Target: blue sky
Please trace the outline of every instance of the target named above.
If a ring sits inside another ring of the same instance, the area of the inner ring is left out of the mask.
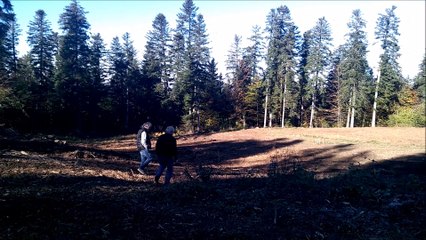
[[[318,19],[324,16],[330,24],[334,40],[334,48],[344,43],[346,34],[348,30],[347,25],[354,9],[360,9],[367,24],[367,30],[370,51],[368,55],[369,64],[375,69],[379,59],[380,49],[379,44],[374,44],[374,31],[379,13],[385,13],[385,9],[393,5],[397,6],[396,14],[400,19],[400,36],[399,40],[401,56],[399,60],[403,75],[413,77],[419,72],[419,65],[425,53],[425,1],[295,1],[253,1],[230,1],[194,0],[195,5],[199,8],[198,12],[204,16],[209,37],[212,57],[216,59],[220,73],[225,73],[224,64],[235,34],[242,36],[243,40],[243,47],[247,43],[246,39],[251,35],[251,30],[254,25],[259,25],[263,30],[265,26],[266,16],[272,8],[276,8],[282,5],[287,5],[290,10],[293,20],[301,33],[313,27]],[[100,33],[104,41],[108,46],[114,36],[121,37],[125,32],[129,32],[140,59],[144,51],[146,33],[151,29],[152,22],[158,13],[163,13],[166,17],[171,28],[175,28],[176,16],[180,11],[183,0],[155,1],[142,0],[122,1],[81,0],[80,3],[87,12],[86,16],[91,28],[91,33]],[[33,20],[37,10],[41,8],[45,11],[54,31],[59,31],[58,24],[59,16],[70,2],[65,0],[11,0],[22,32],[20,39],[19,50],[22,55],[29,50],[26,41],[29,22]]]

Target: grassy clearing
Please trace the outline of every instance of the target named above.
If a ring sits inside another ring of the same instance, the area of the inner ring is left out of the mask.
[[[0,165],[0,235],[4,239],[426,239],[426,213],[425,209],[426,163],[424,151],[405,147],[413,143],[422,145],[417,129],[386,129],[380,132],[370,131],[370,136],[363,135],[360,129],[346,131],[331,129],[316,130],[315,134],[305,129],[257,129],[198,136],[183,136],[179,139],[180,155],[173,184],[167,187],[153,185],[153,176],[141,176],[131,171],[137,167],[137,155],[134,151],[133,136],[124,136],[114,139],[87,141],[69,140],[65,143],[41,138],[1,139]],[[365,152],[378,159],[359,163]],[[337,139],[333,142],[315,143],[315,135],[319,139]],[[359,139],[360,142],[345,143],[338,139]],[[154,173],[157,164],[153,163],[148,170],[150,174]],[[377,141],[380,148],[366,144],[370,141]],[[402,132],[407,134],[395,138],[391,137]],[[391,141],[387,149],[385,141]]]

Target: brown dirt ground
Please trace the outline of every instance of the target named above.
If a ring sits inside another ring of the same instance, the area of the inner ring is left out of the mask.
[[[171,189],[160,189],[153,184],[153,175],[158,165],[155,161],[148,167],[148,176],[138,174],[136,169],[140,160],[135,146],[135,136],[131,135],[104,139],[68,139],[55,136],[0,136],[0,235],[2,239],[216,239],[257,239],[261,238],[308,239],[424,239],[426,232],[421,226],[425,223],[425,128],[377,128],[331,129],[274,128],[270,129],[254,129],[195,135],[177,135],[179,156]],[[365,171],[366,180],[343,176],[341,181],[347,181],[341,186],[335,182],[323,182],[355,169],[372,166],[372,170]],[[271,173],[291,173],[303,168],[310,173],[294,178],[290,176],[270,182]],[[207,177],[214,185],[192,185],[189,183],[201,183]],[[380,164],[382,170],[376,174],[374,164]],[[316,182],[312,182],[309,178],[311,172]],[[248,201],[242,204],[240,198]],[[166,195],[173,198],[167,200]]]
[[[185,161],[194,159],[224,169],[249,169],[264,168],[273,161],[277,161],[284,165],[292,164],[303,165],[303,167],[316,173],[318,177],[326,176],[346,169],[352,165],[361,165],[399,157],[425,153],[425,128],[357,128],[351,129],[339,128],[317,128],[313,129],[299,128],[275,129],[254,129],[198,136],[180,137],[179,144],[184,153],[181,158]],[[190,157],[185,154],[187,149],[191,153]]]
[[[321,128],[309,129],[303,128],[254,129],[195,135],[176,135],[178,142],[178,162],[175,167],[174,182],[188,181],[189,175],[196,177],[198,167],[202,166],[211,169],[213,178],[230,178],[248,175],[266,176],[268,168],[273,164],[285,170],[301,167],[315,173],[317,179],[336,175],[354,166],[358,166],[400,157],[425,154],[425,128],[356,128],[352,129],[340,128]],[[65,140],[52,136],[38,136],[23,140],[3,140],[4,147],[1,152],[4,164],[0,171],[3,176],[10,176],[23,173],[44,175],[101,176],[124,180],[140,182],[152,182],[152,176],[143,176],[137,173],[139,157],[135,147],[135,136],[128,135],[109,139],[87,140]],[[158,165],[155,161],[147,168],[148,174],[153,175]],[[4,162],[9,157],[12,161]],[[155,147],[155,136],[152,144]]]

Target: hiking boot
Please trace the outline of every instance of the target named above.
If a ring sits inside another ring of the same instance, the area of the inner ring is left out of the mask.
[[[139,168],[137,169],[139,173],[143,175],[147,175],[147,174],[143,169]]]

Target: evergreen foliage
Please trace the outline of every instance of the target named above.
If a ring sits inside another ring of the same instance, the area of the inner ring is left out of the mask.
[[[388,116],[394,112],[394,108],[398,101],[398,93],[401,89],[402,85],[402,78],[400,68],[398,61],[400,48],[398,44],[399,28],[399,19],[395,13],[396,7],[394,6],[387,9],[385,14],[380,14],[376,24],[376,32],[375,30],[376,39],[380,41],[383,52],[380,57],[379,67],[380,75],[380,81],[378,87],[377,114],[378,122],[385,122]]]
[[[288,103],[297,103],[295,76],[296,75],[297,57],[297,51],[300,39],[298,31],[291,18],[290,11],[287,6],[282,6],[276,9],[272,9],[267,18],[267,23],[266,30],[268,34],[268,50],[266,60],[267,67],[266,70],[266,75],[268,83],[268,94],[271,95],[269,104],[271,105],[270,110],[270,122],[273,121],[284,127]],[[291,115],[297,116],[297,109],[292,107],[290,111],[295,113]]]
[[[89,113],[87,97],[89,96],[89,58],[90,53],[88,44],[89,36],[88,30],[90,26],[86,18],[86,13],[81,5],[75,0],[73,0],[69,6],[65,7],[64,12],[60,15],[59,24],[62,31],[62,35],[60,35],[59,48],[59,52],[56,63],[57,69],[55,82],[59,100],[57,105],[59,108],[60,123],[64,129],[71,129],[77,133],[84,132],[87,130],[85,125],[87,121]]]
[[[331,63],[331,53],[332,41],[330,25],[324,17],[317,20],[317,24],[311,30],[309,46],[306,67],[306,71],[308,75],[306,88],[306,92],[310,98],[311,106],[309,127],[313,127],[315,125],[315,113],[318,109],[318,105],[324,96],[325,84],[325,78]]]
[[[362,15],[359,9],[353,11],[351,19],[348,24],[349,32],[347,35],[344,57],[341,63],[342,73],[342,90],[348,97],[341,99],[344,104],[348,117],[346,127],[355,127],[355,120],[358,120],[358,125],[366,124],[365,119],[366,115],[371,116],[369,107],[371,102],[368,96],[372,96],[372,76],[370,67],[368,66],[367,55],[367,39],[365,30],[366,23],[362,16]],[[362,116],[358,117],[359,113]]]
[[[377,78],[373,79],[373,72],[367,61],[368,49],[366,23],[359,10],[354,10],[350,19],[345,43],[332,50],[331,27],[324,17],[319,19],[313,27],[301,36],[287,6],[280,6],[269,11],[264,29],[257,25],[252,27],[252,35],[248,37],[236,35],[231,43],[226,62],[226,75],[222,77],[217,68],[218,63],[210,55],[210,43],[205,19],[192,0],[185,0],[177,16],[175,29],[171,29],[165,15],[157,14],[147,35],[145,48],[142,53],[143,60],[138,60],[138,52],[129,33],[114,37],[107,48],[100,33],[91,33],[85,10],[77,0],[72,0],[59,17],[60,33],[54,33],[43,9],[38,10],[27,28],[29,51],[18,58],[17,45],[21,30],[17,23],[10,0],[0,0],[0,125],[30,131],[83,134],[117,134],[135,132],[144,121],[152,121],[156,130],[161,130],[168,125],[178,126],[181,130],[193,132],[218,131],[225,129],[274,126],[333,127],[359,127],[373,125],[374,114],[377,110],[377,122],[383,126],[424,126],[425,82],[425,57],[420,66],[419,74],[413,79],[403,79],[398,61],[399,57],[398,31],[399,19],[396,14],[396,7],[391,7],[378,16],[375,35],[382,48]]]

